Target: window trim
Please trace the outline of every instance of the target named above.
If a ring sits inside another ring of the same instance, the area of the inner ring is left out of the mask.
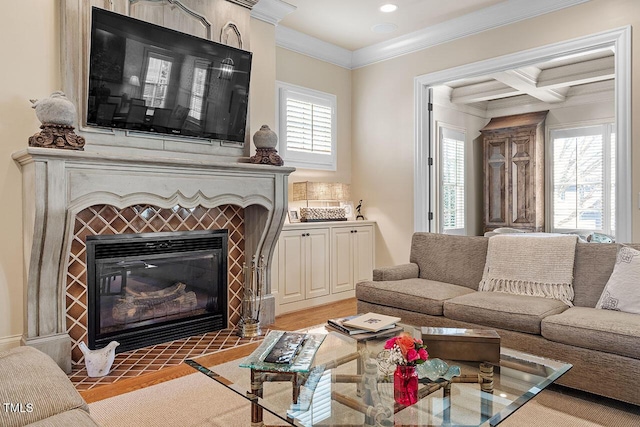
[[[616,129],[616,121],[614,117],[586,121],[566,123],[559,124],[547,127],[546,131],[545,156],[545,167],[546,171],[545,176],[545,215],[547,219],[545,228],[546,232],[566,233],[570,232],[583,233],[599,232],[610,233],[611,219],[616,223],[616,227],[612,233],[615,237],[618,231],[616,218],[606,218],[611,213],[611,205],[603,210],[603,231],[575,228],[560,228],[556,229],[554,225],[553,180],[553,147],[552,132],[575,129],[599,126],[606,127],[607,131],[604,136],[603,141],[604,147],[603,162],[603,175],[608,172],[611,175],[611,160],[610,149],[617,149],[617,146],[611,147],[611,133],[615,133]],[[603,198],[607,199],[607,203],[610,205],[612,197],[616,197],[619,193],[611,194],[611,176],[607,178],[603,176]],[[614,171],[613,180],[617,181],[617,171]],[[620,165],[616,162],[616,168]],[[605,229],[605,224],[609,229]]]
[[[452,125],[440,121],[436,121],[436,144],[435,151],[436,167],[435,174],[437,182],[436,189],[437,210],[436,227],[439,233],[459,235],[467,235],[467,184],[468,180],[467,171],[467,130],[463,127]],[[444,129],[451,131],[460,133],[464,135],[463,144],[463,167],[465,175],[463,181],[464,188],[463,193],[463,202],[465,207],[463,213],[463,228],[458,228],[445,230],[444,225],[443,198],[444,194],[443,189],[443,179],[442,174],[443,170],[442,139],[441,137]]]
[[[311,169],[337,171],[337,99],[336,95],[287,83],[276,81],[276,125],[278,137],[278,150],[280,155],[285,161],[287,165],[307,169]],[[317,104],[331,107],[331,154],[305,153],[287,149],[286,138],[286,100],[288,95],[295,95],[295,99],[302,99],[308,102],[312,102],[317,101]]]

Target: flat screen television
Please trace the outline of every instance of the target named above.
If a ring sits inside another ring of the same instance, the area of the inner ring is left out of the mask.
[[[87,110],[86,123],[91,126],[114,128],[244,143],[246,128],[252,53],[102,9],[93,7],[92,16]]]

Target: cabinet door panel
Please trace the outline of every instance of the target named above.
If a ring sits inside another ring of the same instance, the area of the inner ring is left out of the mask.
[[[354,247],[355,251],[354,262],[354,287],[357,282],[372,280],[372,274],[374,266],[374,243],[373,227],[369,226],[357,228],[354,234]]]
[[[487,178],[485,184],[485,191],[487,196],[485,199],[485,216],[487,224],[494,226],[503,226],[507,224],[506,215],[507,209],[506,190],[507,184],[506,180],[508,171],[507,154],[508,138],[496,138],[488,141],[486,145],[485,164]]]
[[[329,234],[329,230],[315,230],[306,234],[310,234],[304,238],[306,242],[305,247],[307,251],[306,265],[307,275],[306,299],[330,294]]]
[[[511,195],[511,224],[531,225],[534,212],[534,190],[532,181],[532,177],[534,173],[532,169],[533,157],[533,136],[528,134],[512,137],[511,152],[511,166],[512,170],[510,186],[509,190]]]
[[[332,230],[332,284],[332,293],[337,293],[353,289],[353,241],[352,243],[354,233],[352,228],[337,228]]]
[[[279,269],[278,273],[279,280],[278,293],[281,304],[303,300],[305,296],[305,271],[304,267],[305,263],[305,253],[303,245],[306,242],[299,232],[293,232],[287,231],[282,233],[279,242]]]

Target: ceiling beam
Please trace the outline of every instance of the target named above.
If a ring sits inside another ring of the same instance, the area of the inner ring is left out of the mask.
[[[494,81],[483,82],[455,88],[451,91],[450,102],[456,104],[467,104],[509,97],[521,94],[521,92],[509,86],[494,80]]]
[[[538,77],[537,87],[551,89],[561,87],[583,84],[612,79],[615,77],[615,60],[613,55],[603,58],[590,60],[543,70]]]
[[[535,67],[531,66],[513,70],[509,70],[492,75],[493,78],[520,91],[544,102],[551,103],[563,102],[566,98],[567,88],[541,88],[537,87],[538,76],[541,74],[541,70]]]

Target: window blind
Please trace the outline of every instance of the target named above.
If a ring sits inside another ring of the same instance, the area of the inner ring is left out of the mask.
[[[321,105],[287,96],[286,101],[286,133],[287,149],[295,151],[330,155],[332,148],[332,110],[330,106]]]
[[[614,173],[615,167],[615,150],[611,150],[612,144],[608,124],[569,129],[551,131],[552,165],[552,211],[554,231],[573,230],[596,231],[610,234],[614,228],[615,204],[613,200],[615,189]]]
[[[441,127],[440,130],[440,147],[441,169],[440,173],[441,187],[441,222],[443,231],[459,230],[463,230],[465,226],[465,167],[464,163],[465,155],[465,133],[457,130]]]

